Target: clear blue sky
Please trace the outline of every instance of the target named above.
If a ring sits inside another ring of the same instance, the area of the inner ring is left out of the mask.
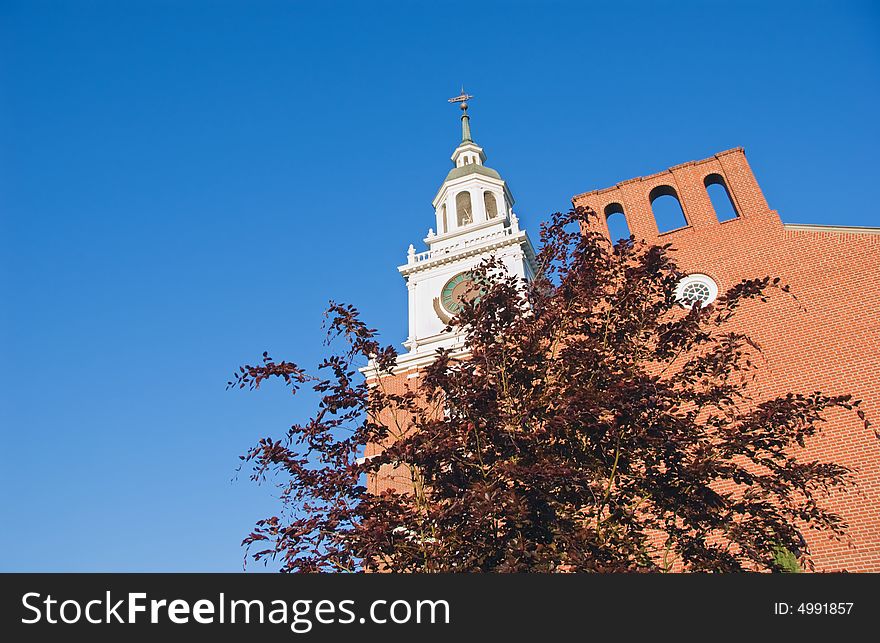
[[[522,223],[534,234],[547,213],[568,207],[571,195],[743,145],[771,205],[786,221],[880,226],[877,199],[880,132],[880,9],[869,3],[454,3],[194,2],[0,2],[0,571],[216,571],[241,569],[240,539],[275,506],[272,490],[233,480],[238,456],[262,435],[277,435],[309,409],[274,386],[255,394],[224,390],[232,369],[265,351],[312,365],[321,353],[321,314],[329,298],[352,302],[395,344],[406,336],[406,290],[396,268],[433,223],[430,201],[445,174],[459,133],[458,111],[445,101],[463,85],[476,96],[471,109],[474,136],[512,188]]]

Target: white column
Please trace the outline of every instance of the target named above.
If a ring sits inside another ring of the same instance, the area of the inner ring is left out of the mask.
[[[416,312],[417,308],[416,303],[416,285],[413,281],[412,275],[407,280],[408,293],[409,325],[408,342],[414,341],[416,336]]]
[[[485,202],[483,193],[484,189],[477,184],[476,189],[472,190],[472,201],[477,201],[473,204],[474,218],[475,223],[485,222],[487,219],[487,215],[485,207]]]

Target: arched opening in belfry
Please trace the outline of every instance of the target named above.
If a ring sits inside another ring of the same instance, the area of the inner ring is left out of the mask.
[[[738,218],[739,215],[728,188],[723,177],[719,174],[710,174],[704,178],[704,184],[710,199],[717,218],[719,222],[729,221]]]
[[[654,188],[650,193],[649,197],[657,228],[660,233],[667,232],[689,226],[676,191],[672,186],[662,185]]]
[[[495,219],[498,215],[497,202],[494,194],[490,191],[484,191],[484,200],[486,215],[487,219]]]
[[[473,223],[473,218],[472,205],[470,192],[466,191],[457,193],[456,198],[456,208],[457,224],[459,227]]]
[[[607,205],[604,210],[607,225],[611,242],[616,243],[620,240],[629,238],[631,234],[623,207],[620,203],[615,202]]]

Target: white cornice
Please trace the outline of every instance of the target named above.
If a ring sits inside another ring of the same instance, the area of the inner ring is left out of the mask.
[[[524,229],[512,234],[488,238],[486,242],[458,249],[454,249],[449,252],[438,251],[437,256],[415,263],[402,265],[398,267],[399,272],[405,277],[409,275],[462,259],[512,245],[526,245],[525,253],[534,271],[534,252],[527,234]]]
[[[428,365],[435,361],[436,357],[435,349],[428,351],[418,351],[402,354],[398,356],[396,364],[392,368],[391,373],[384,373],[380,376],[373,362],[364,367],[358,370],[368,379],[372,379],[378,377],[384,377],[390,375],[398,375],[410,371],[415,371]],[[460,359],[467,356],[468,351],[461,349],[451,351],[450,357],[454,359]]]

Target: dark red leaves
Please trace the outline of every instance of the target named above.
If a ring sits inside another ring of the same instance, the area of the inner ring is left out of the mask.
[[[279,378],[294,391],[308,384],[320,399],[314,416],[277,441],[266,437],[244,455],[255,481],[270,478],[279,486],[282,516],[259,521],[244,542],[253,560],[275,560],[282,571],[497,571],[502,572],[653,571],[683,568],[696,571],[775,570],[779,548],[805,556],[802,528],[815,528],[841,538],[847,525],[819,502],[826,492],[853,484],[848,468],[802,457],[802,451],[834,409],[854,410],[864,428],[870,425],[856,402],[846,395],[790,394],[773,399],[751,399],[748,386],[762,360],[760,345],[726,325],[741,307],[767,304],[772,290],[788,292],[777,277],[743,280],[706,308],[681,309],[673,294],[680,275],[667,247],[646,247],[628,239],[611,248],[601,236],[580,230],[591,211],[556,213],[541,229],[540,273],[530,285],[505,275],[499,262],[487,259],[474,273],[486,288],[479,299],[466,305],[450,324],[466,338],[467,360],[442,351],[417,381],[391,375],[398,353],[380,344],[352,306],[331,303],[327,316],[328,342],[342,340],[343,350],[320,363],[321,378],[264,353],[262,365],[241,367],[228,386],[258,388],[267,378]],[[377,478],[401,480],[400,492],[369,493],[366,482]],[[379,377],[368,387],[357,369],[369,363]]]

